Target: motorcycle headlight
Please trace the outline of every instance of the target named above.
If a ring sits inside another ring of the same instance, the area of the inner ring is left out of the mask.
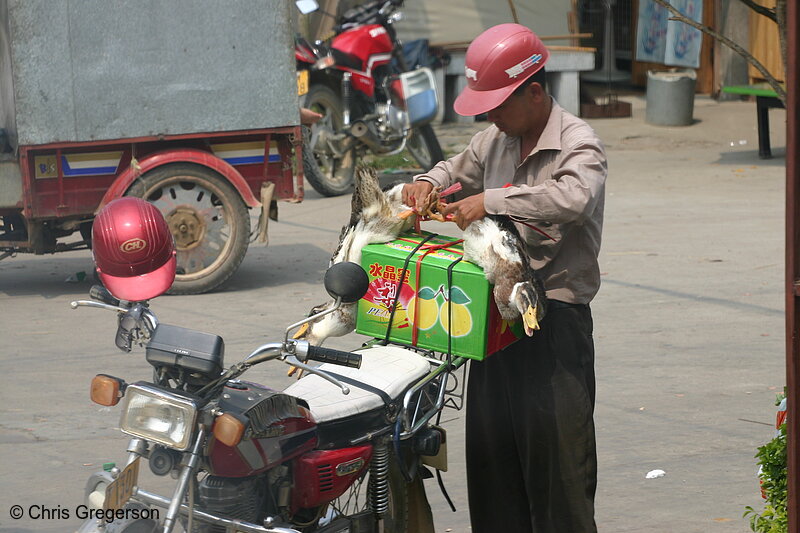
[[[198,410],[197,405],[193,399],[162,390],[146,383],[138,383],[128,386],[124,400],[119,428],[125,433],[164,445],[170,448],[183,451],[190,447]]]

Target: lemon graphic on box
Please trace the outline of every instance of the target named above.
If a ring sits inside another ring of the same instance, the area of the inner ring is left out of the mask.
[[[438,318],[439,310],[438,304],[436,300],[438,293],[429,287],[422,287],[416,296],[411,298],[407,305],[407,313],[410,321],[415,324],[418,329],[423,330],[427,330],[433,327],[436,323]],[[415,315],[418,311],[419,316]]]
[[[450,294],[450,299],[444,302],[439,311],[439,321],[446,332],[453,337],[462,337],[470,333],[473,324],[471,315],[467,306],[471,301],[467,295],[458,287],[452,287]],[[452,325],[449,323],[452,316]]]

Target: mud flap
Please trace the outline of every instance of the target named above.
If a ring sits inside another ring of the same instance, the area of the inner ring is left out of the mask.
[[[268,227],[269,219],[277,220],[277,203],[273,199],[275,187],[274,182],[263,182],[261,188],[260,194],[261,206],[261,213],[259,217],[258,232],[256,239],[258,243],[268,244],[269,240],[268,233]]]
[[[432,511],[426,495],[424,484],[421,476],[417,475],[412,482],[408,484],[407,488],[408,498],[408,525],[407,529],[409,532],[424,533],[435,533],[433,521]]]

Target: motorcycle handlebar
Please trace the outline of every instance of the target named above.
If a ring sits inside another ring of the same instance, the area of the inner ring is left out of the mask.
[[[315,346],[308,346],[307,360],[312,360],[324,363],[330,363],[353,368],[360,368],[362,360],[362,355],[358,353],[354,353]]]
[[[94,285],[90,288],[89,295],[92,299],[100,301],[113,306],[119,306],[120,300],[116,298],[104,287],[100,285]]]
[[[382,10],[389,5],[396,8],[403,4],[403,0],[377,0],[348,9],[342,16],[339,25],[340,27],[352,24],[380,23],[378,16],[383,14]]]

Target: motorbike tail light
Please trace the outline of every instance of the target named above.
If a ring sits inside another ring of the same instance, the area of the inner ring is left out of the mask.
[[[92,379],[90,397],[93,402],[105,406],[115,406],[123,395],[122,391],[124,387],[124,381],[115,377],[102,374],[98,374]]]
[[[323,70],[331,67],[335,65],[335,58],[331,55],[327,55],[322,57],[315,61],[313,68],[315,70]]]
[[[227,446],[232,447],[238,445],[241,440],[245,430],[245,426],[243,422],[239,420],[231,414],[226,413],[216,418],[213,427],[213,434],[218,441]]]

